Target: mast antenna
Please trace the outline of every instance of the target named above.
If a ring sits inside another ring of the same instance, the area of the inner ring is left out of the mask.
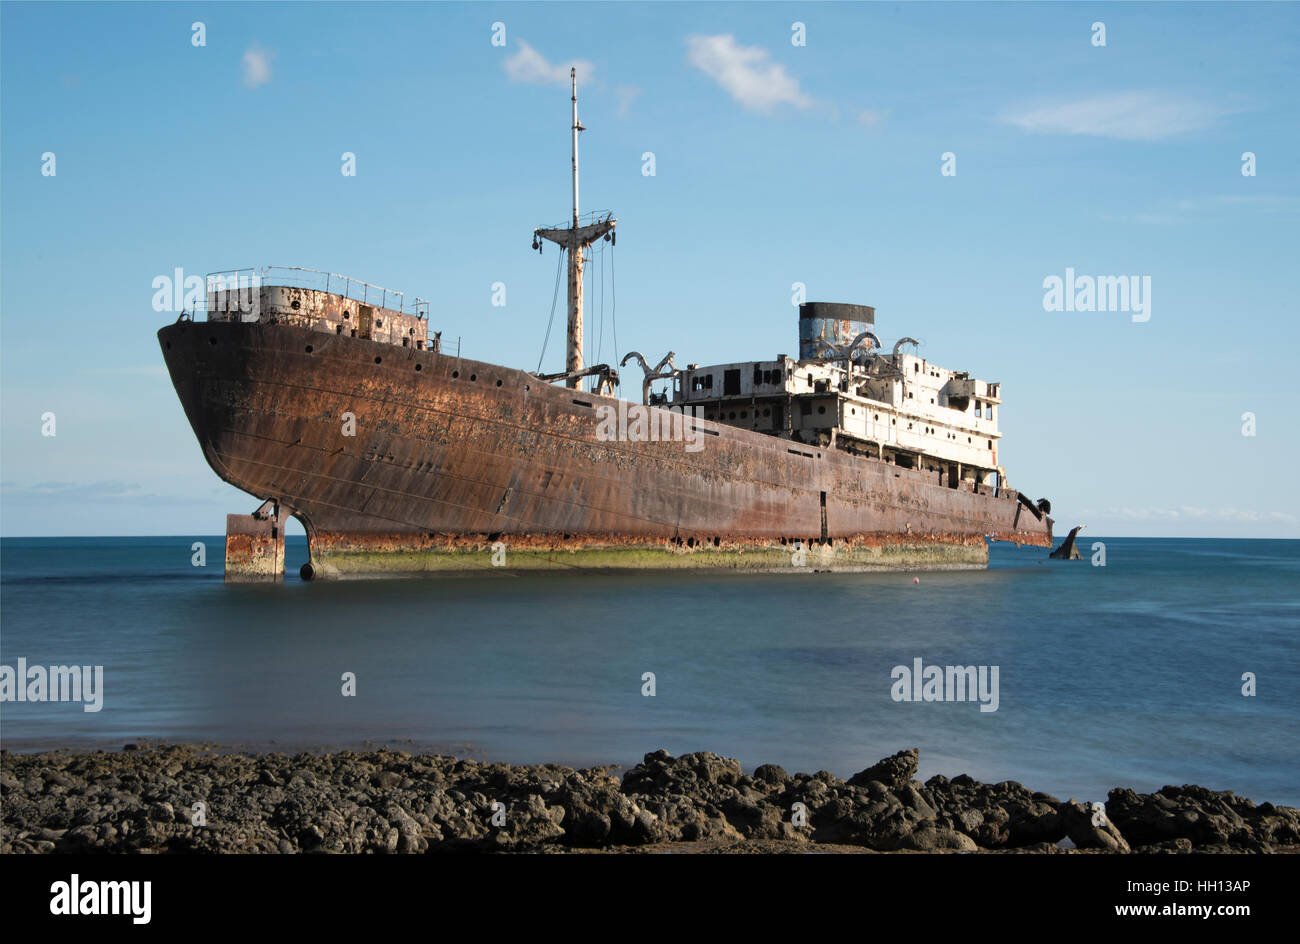
[[[534,242],[539,237],[555,243],[568,253],[568,314],[566,368],[566,386],[577,390],[582,379],[578,376],[584,369],[583,344],[583,280],[584,254],[586,247],[612,231],[617,223],[611,214],[606,214],[580,226],[579,209],[579,133],[585,130],[578,117],[576,67],[571,67],[572,141],[571,161],[572,173],[572,214],[569,226],[541,228],[534,230]]]

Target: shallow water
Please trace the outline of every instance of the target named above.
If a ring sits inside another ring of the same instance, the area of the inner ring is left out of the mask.
[[[0,542],[0,663],[104,665],[104,709],[94,714],[68,702],[0,704],[0,743],[12,750],[63,747],[118,747],[131,740],[195,741],[286,750],[384,743],[518,762],[633,764],[648,750],[713,750],[751,767],[764,762],[846,776],[904,747],[921,748],[921,775],[968,773],[982,780],[1018,780],[1061,797],[1101,799],[1112,785],[1151,791],[1167,783],[1197,783],[1262,800],[1300,805],[1300,541],[1104,539],[1107,566],[1046,560],[1046,551],[994,544],[989,571],[909,574],[665,575],[488,574],[444,578],[226,586],[221,579],[221,538],[158,538],[10,539]],[[927,664],[999,666],[998,710],[982,713],[977,702],[894,701],[891,669],[919,657]],[[206,540],[212,566],[191,566],[194,540]],[[289,573],[306,559],[305,541],[290,539]],[[1258,695],[1242,696],[1244,672],[1257,674]],[[341,695],[344,672],[356,674],[356,697]],[[641,695],[646,671],[655,674],[655,697]]]

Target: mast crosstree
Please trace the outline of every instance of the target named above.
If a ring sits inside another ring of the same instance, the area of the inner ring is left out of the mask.
[[[568,253],[568,257],[566,386],[577,390],[581,380],[580,374],[584,371],[583,340],[583,285],[584,251],[586,247],[613,231],[617,222],[610,214],[585,225],[579,225],[579,172],[578,149],[579,132],[586,130],[581,124],[578,117],[576,79],[576,68],[571,68],[572,97],[572,214],[570,226],[534,229],[534,246],[538,237],[553,242]]]

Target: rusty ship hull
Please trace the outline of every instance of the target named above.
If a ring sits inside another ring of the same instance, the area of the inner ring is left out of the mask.
[[[170,376],[208,463],[223,480],[276,506],[273,533],[283,547],[283,521],[292,514],[307,530],[310,559],[303,576],[336,577],[495,569],[701,569],[767,571],[977,568],[987,566],[987,538],[1043,547],[1052,544],[1052,519],[1010,489],[958,481],[953,488],[918,470],[701,419],[695,420],[703,447],[692,453],[679,441],[607,441],[598,435],[597,409],[615,399],[547,383],[530,373],[441,353],[279,324],[182,320],[157,332]]]

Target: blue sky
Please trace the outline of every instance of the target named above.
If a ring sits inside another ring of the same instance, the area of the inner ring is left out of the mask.
[[[1300,537],[1294,385],[1297,327],[1300,9],[1291,4],[377,4],[4,4],[0,11],[0,534],[220,534],[226,512],[250,512],[259,502],[221,483],[205,464],[164,371],[154,332],[175,315],[153,311],[154,277],[255,265],[300,265],[344,273],[432,299],[431,324],[472,358],[536,368],[555,284],[555,254],[529,251],[532,228],[564,220],[569,206],[567,62],[582,61],[583,209],[615,210],[618,350],[706,363],[798,353],[792,283],[805,283],[809,299],[874,304],[881,338],[920,337],[924,357],[1003,384],[1002,456],[1012,486],[1051,498],[1061,526],[1085,522],[1091,535]],[[1124,312],[1045,312],[1043,280],[1069,268],[1080,274],[1150,276],[1151,320],[1140,324]],[[599,337],[600,300],[588,299],[588,335]],[[562,348],[553,336],[545,367],[559,370]],[[356,154],[356,177],[340,174],[342,152]],[[57,436],[41,436],[44,412],[56,413]],[[206,24],[206,47],[191,45],[193,22]],[[507,305],[491,306],[494,282],[506,283]],[[1245,151],[1256,154],[1256,176],[1241,174]],[[792,45],[794,22],[806,24],[806,46]],[[506,46],[493,46],[493,22],[505,23]],[[955,154],[956,176],[941,174],[943,153]],[[41,175],[44,153],[55,154],[56,176]],[[1105,22],[1106,46],[1092,44],[1095,21]],[[1256,436],[1241,435],[1245,412],[1255,414]],[[642,175],[643,153],[655,153],[655,176]],[[615,358],[608,322],[602,360]]]

